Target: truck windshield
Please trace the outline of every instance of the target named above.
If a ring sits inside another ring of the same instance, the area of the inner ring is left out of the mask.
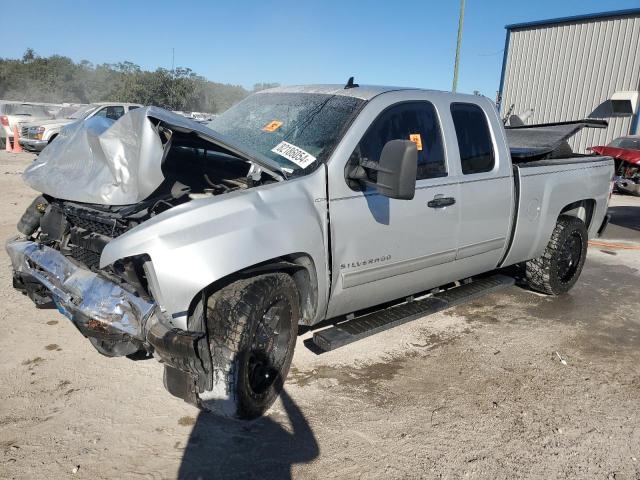
[[[357,113],[364,104],[363,100],[349,96],[311,93],[266,92],[252,95],[206,124],[208,127],[277,162],[283,169],[299,173],[303,169],[326,160]],[[272,152],[275,148],[283,154]]]
[[[66,118],[77,120],[75,119],[83,119],[90,113],[97,108],[95,105],[86,105],[81,107],[75,111],[70,115]]]
[[[640,137],[636,138],[629,138],[622,137],[612,141],[608,146],[613,147],[625,149],[640,150]]]

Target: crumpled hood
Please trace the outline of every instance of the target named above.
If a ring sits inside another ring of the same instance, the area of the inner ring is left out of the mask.
[[[62,130],[59,135],[24,172],[23,179],[33,189],[57,198],[79,202],[109,205],[125,205],[137,203],[145,199],[160,186],[164,178],[161,167],[164,150],[156,126],[159,121],[169,128],[195,134],[234,155],[255,163],[278,179],[283,179],[277,172],[279,167],[275,162],[256,153],[246,151],[229,139],[200,124],[157,107],[146,107],[133,110],[115,122],[103,117],[93,117],[85,121],[72,123]]]

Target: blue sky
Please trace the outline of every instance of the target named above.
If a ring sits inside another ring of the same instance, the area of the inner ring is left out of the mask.
[[[302,0],[214,2],[178,0],[88,2],[59,0],[53,4],[49,1],[29,0],[29,24],[22,23],[23,15],[13,15],[2,22],[3,41],[0,45],[0,57],[19,58],[28,46],[43,56],[58,54],[99,63],[129,60],[146,69],[171,68],[172,47],[175,51],[175,65],[187,67],[213,81],[243,85],[250,89],[255,82],[278,82],[282,84],[317,83],[343,83],[352,74],[359,83],[423,87],[447,90],[451,88],[459,5],[459,0],[435,1],[419,0],[358,1]],[[458,91],[468,92],[478,90],[492,99],[498,87],[505,36],[504,24],[638,7],[638,0],[539,0],[533,1],[467,0]],[[4,2],[3,12],[22,4]]]

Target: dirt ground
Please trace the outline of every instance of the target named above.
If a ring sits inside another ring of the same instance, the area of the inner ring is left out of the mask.
[[[640,315],[637,292],[640,264],[640,251],[601,246],[591,247],[584,273],[575,288],[566,296],[551,299],[516,287],[414,322],[329,353],[315,356],[302,342],[312,334],[300,337],[284,395],[265,417],[251,423],[217,419],[167,394],[162,385],[162,366],[154,360],[134,362],[123,358],[109,359],[98,354],[65,317],[54,310],[36,310],[30,301],[11,288],[10,262],[3,249],[0,257],[0,478],[162,479],[167,478],[363,478],[571,478],[640,479]],[[33,156],[0,153],[0,238],[13,236],[17,220],[35,194],[22,184],[20,174]],[[640,246],[640,198],[614,196],[612,203],[613,223],[604,241]]]

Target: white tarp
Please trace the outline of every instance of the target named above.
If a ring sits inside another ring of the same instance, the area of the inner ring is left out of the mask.
[[[56,140],[46,147],[37,159],[24,171],[23,180],[34,189],[60,199],[90,203],[116,205],[123,205],[136,203],[146,198],[160,185],[164,178],[161,169],[163,149],[160,139],[147,115],[152,106],[133,110],[115,122],[102,117],[94,117],[65,127]]]

